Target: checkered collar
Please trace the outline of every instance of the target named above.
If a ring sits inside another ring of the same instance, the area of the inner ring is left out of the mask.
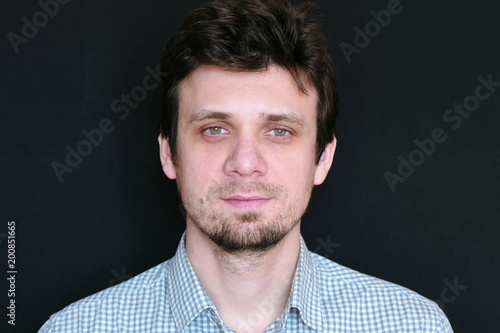
[[[185,233],[184,233],[177,248],[176,255],[172,258],[169,271],[169,281],[167,285],[167,294],[177,330],[184,333],[191,322],[204,311],[211,311],[214,319],[222,325],[223,321],[195,273],[185,250]],[[306,325],[315,330],[322,330],[322,321],[318,282],[316,280],[317,276],[316,267],[301,235],[300,240],[300,249],[298,261],[287,306],[280,319],[281,324],[285,323],[291,308],[295,308],[299,311],[301,318]]]
[[[321,302],[320,298],[317,274],[318,274],[315,262],[314,262],[301,235],[300,238],[300,252],[297,267],[292,285],[290,297],[286,308],[288,313],[290,308],[295,308],[299,311],[301,318],[306,325],[315,330],[321,331],[322,327],[322,321]]]

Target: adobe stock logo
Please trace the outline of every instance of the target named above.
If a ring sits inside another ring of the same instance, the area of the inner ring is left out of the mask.
[[[67,173],[72,173],[74,169],[81,165],[84,159],[90,155],[104,140],[105,136],[110,134],[115,130],[117,121],[111,119],[106,117],[99,120],[98,127],[88,130],[84,128],[81,132],[84,138],[74,146],[68,145],[65,146],[66,156],[62,163],[56,160],[51,163],[52,170],[60,183],[64,181],[63,176]],[[124,93],[110,103],[110,109],[113,114],[116,114],[119,120],[123,121],[129,117],[131,110],[135,109],[148,97],[149,93],[159,87],[162,81],[162,75],[166,74],[161,72],[160,64],[157,64],[155,68],[148,66],[144,68],[147,73],[142,80],[142,84],[137,85],[130,90],[130,93]]]
[[[469,286],[459,284],[457,275],[451,283],[448,279],[443,280],[443,283],[446,287],[442,289],[439,299],[433,299],[438,304],[440,308],[444,311],[446,307],[446,304],[450,304],[454,302],[461,293],[466,290]]]
[[[54,18],[59,13],[60,5],[68,4],[71,0],[39,0],[38,4],[42,10],[36,12],[32,15],[31,20],[24,16],[20,19],[23,23],[21,30],[20,35],[13,32],[8,32],[7,37],[13,49],[16,54],[20,51],[18,47],[22,44],[26,44],[38,34],[40,28],[45,27],[48,23],[50,18]]]
[[[348,64],[352,62],[351,57],[355,54],[360,54],[362,50],[366,48],[371,43],[372,39],[377,37],[381,33],[382,29],[387,27],[391,22],[393,16],[401,13],[404,9],[399,0],[389,0],[387,4],[387,9],[383,9],[377,12],[374,10],[369,11],[373,19],[366,23],[363,30],[356,25],[353,29],[355,33],[353,40],[353,45],[342,41],[339,46]]]
[[[445,130],[439,127],[432,130],[428,138],[414,140],[416,148],[408,154],[398,156],[397,159],[399,163],[396,173],[389,171],[384,172],[384,177],[391,192],[395,192],[397,184],[405,182],[415,171],[417,167],[421,166],[427,159],[434,154],[437,149],[438,145],[443,143],[449,138]],[[491,72],[486,78],[480,75],[476,79],[480,82],[475,88],[474,93],[464,98],[461,104],[454,103],[453,107],[444,111],[442,117],[444,123],[450,124],[453,131],[458,130],[461,126],[464,119],[468,119],[472,113],[478,110],[481,103],[488,99],[495,92],[496,88],[500,87],[500,82],[494,81]]]
[[[108,283],[108,287],[115,285],[128,280],[132,278],[133,276],[128,275],[126,272],[126,268],[122,266],[121,271],[122,272],[118,272],[115,268],[110,271],[113,276],[114,277],[110,279]]]
[[[319,244],[314,248],[313,252],[314,252],[326,258],[329,258],[335,251],[337,249],[342,245],[338,243],[333,243],[331,239],[331,235],[327,235],[326,240],[325,240],[321,237],[317,237],[316,240]]]

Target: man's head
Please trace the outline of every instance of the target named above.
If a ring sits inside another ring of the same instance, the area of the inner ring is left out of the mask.
[[[336,121],[338,113],[338,94],[332,60],[328,52],[325,38],[320,25],[311,17],[315,6],[310,2],[294,8],[287,0],[217,0],[195,10],[188,15],[177,32],[167,44],[162,60],[162,72],[166,74],[163,80],[163,89],[160,133],[163,137],[168,138],[174,162],[177,156],[177,134],[179,102],[178,90],[180,82],[201,65],[214,65],[227,68],[233,71],[249,72],[263,70],[272,65],[280,66],[290,72],[301,91],[305,92],[305,87],[309,82],[316,90],[318,95],[317,106],[317,126],[316,163],[328,142],[332,142],[336,134]]]
[[[192,12],[168,44],[163,58],[164,88],[160,140],[160,153],[164,171],[169,178],[176,179],[187,214],[188,231],[194,228],[202,232],[221,248],[228,252],[249,250],[256,251],[266,250],[275,245],[297,226],[308,204],[313,185],[322,183],[331,165],[335,148],[335,124],[338,100],[331,60],[320,27],[310,18],[311,4],[294,8],[285,0],[230,0],[219,0]]]

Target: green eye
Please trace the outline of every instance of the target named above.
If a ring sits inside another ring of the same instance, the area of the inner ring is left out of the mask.
[[[222,128],[220,127],[212,127],[208,128],[209,133],[213,135],[217,135],[222,133]]]
[[[274,129],[273,131],[274,135],[282,137],[287,135],[288,131],[284,129]]]

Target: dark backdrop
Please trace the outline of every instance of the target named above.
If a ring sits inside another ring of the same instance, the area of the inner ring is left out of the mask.
[[[338,124],[338,150],[327,182],[316,189],[303,222],[303,233],[309,248],[341,264],[405,286],[441,304],[456,332],[498,332],[500,228],[499,190],[500,136],[498,129],[500,115],[500,46],[500,5],[494,1],[419,0],[331,1],[321,0],[319,11],[336,64],[341,95],[341,114]],[[184,229],[175,183],[163,176],[157,152],[156,127],[159,117],[160,88],[155,88],[154,77],[147,76],[158,64],[164,45],[187,13],[204,1],[74,1],[46,8],[50,15],[40,14],[41,4],[35,1],[3,1],[1,5],[1,155],[1,210],[0,233],[2,331],[34,332],[54,313],[70,303],[138,274],[172,256]],[[8,288],[7,277],[8,221],[15,221],[16,259],[16,326],[7,325]],[[72,168],[66,162],[67,149],[79,150],[88,156],[71,158]],[[80,143],[86,138],[84,130],[93,133],[94,144]],[[129,106],[120,100],[122,95],[135,95]],[[464,104],[462,115],[448,109]],[[392,10],[390,21],[380,10]]]

